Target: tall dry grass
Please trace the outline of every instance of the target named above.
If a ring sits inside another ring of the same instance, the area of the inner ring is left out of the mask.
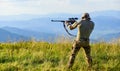
[[[72,43],[70,42],[66,43],[65,39],[62,39],[61,43],[60,41],[56,43],[41,42],[37,42],[33,40],[29,41],[24,41],[12,43],[1,43],[0,46],[0,71],[67,71],[67,64],[69,57],[71,53],[71,49]],[[116,43],[109,43],[103,42],[95,43],[91,44],[92,50],[93,65],[91,69],[91,71],[120,71],[120,41],[116,41]],[[84,50],[81,48],[77,56],[73,67],[70,71],[87,71],[87,64],[85,59]]]

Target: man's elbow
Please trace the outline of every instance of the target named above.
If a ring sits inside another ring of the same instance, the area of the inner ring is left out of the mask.
[[[68,28],[71,30],[75,29],[71,26]]]

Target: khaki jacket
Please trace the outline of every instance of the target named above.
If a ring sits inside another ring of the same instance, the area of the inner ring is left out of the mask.
[[[78,22],[74,22],[72,25],[68,25],[68,27],[71,31],[72,30],[76,28],[78,28],[77,37],[76,36],[76,41],[79,41],[83,38],[89,39],[90,35],[94,28],[94,22],[87,20],[82,20]]]

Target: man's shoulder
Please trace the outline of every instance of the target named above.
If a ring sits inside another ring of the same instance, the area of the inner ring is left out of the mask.
[[[84,23],[89,23],[94,25],[94,22],[90,20],[81,20],[77,23],[81,24]]]
[[[92,24],[94,24],[94,22],[92,21],[89,22]]]
[[[92,20],[90,24],[91,26],[92,27],[94,28],[95,25],[93,21]]]

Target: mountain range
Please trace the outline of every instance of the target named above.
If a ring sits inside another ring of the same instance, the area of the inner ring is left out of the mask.
[[[23,40],[28,40],[28,37],[22,36],[24,35],[19,35],[15,33],[13,33],[3,29],[0,29],[0,35],[1,33],[0,38],[0,42],[6,42],[19,41],[25,39]]]
[[[8,37],[12,39],[17,40],[21,38],[27,40],[31,38],[35,38],[37,40],[44,40],[48,41],[48,39],[52,39],[57,37],[59,35],[67,35],[63,27],[63,24],[60,22],[51,22],[52,19],[62,20],[66,20],[70,17],[78,17],[78,18],[82,15],[80,14],[50,14],[48,15],[26,15],[10,16],[5,16],[0,17],[0,27],[1,25],[0,33],[1,33],[0,37],[0,41],[7,41],[8,39]],[[106,40],[114,38],[119,38],[120,36],[120,18],[118,16],[120,15],[120,11],[103,11],[99,12],[91,12],[90,15],[95,24],[95,27],[90,38],[95,40],[106,39]],[[76,34],[77,30],[70,31],[71,33]]]
[[[15,27],[4,27],[0,29],[0,33],[1,33],[1,38],[0,38],[1,40],[0,41],[2,41],[3,40],[4,42],[10,41],[8,40],[9,38],[11,41],[16,41],[16,40],[19,41],[19,40],[31,40],[32,39],[36,40],[36,41],[49,41],[52,42],[52,39],[54,39],[58,35],[52,34],[53,33],[35,32],[36,31],[24,30],[24,29],[15,28]],[[1,39],[2,37],[4,37],[4,40],[3,39]],[[4,34],[4,33],[6,33]],[[15,40],[15,39],[17,39]],[[8,39],[7,39],[8,38]]]
[[[115,33],[104,35],[98,38],[98,40],[100,40],[108,42],[114,40],[120,39],[120,31],[119,33]]]

